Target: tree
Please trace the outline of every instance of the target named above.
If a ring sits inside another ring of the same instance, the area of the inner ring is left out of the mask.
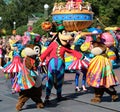
[[[2,28],[6,29],[8,35],[12,33],[13,25],[14,20],[16,22],[16,26],[17,28],[24,25],[27,25],[28,21],[28,19],[32,17],[38,15],[36,16],[41,15],[40,18],[43,16],[44,12],[44,4],[48,4],[50,6],[49,9],[49,13],[50,15],[55,1],[61,1],[65,2],[67,0],[52,0],[54,1],[49,0],[45,1],[47,0],[10,0],[10,2],[7,2],[7,5],[5,1],[7,0],[0,0],[0,17],[2,17],[2,25],[1,23],[0,28]],[[119,17],[120,11],[119,9],[120,5],[120,0],[84,0],[84,2],[89,2],[91,3],[94,14],[94,21],[96,21],[96,17],[99,18],[100,22],[106,26],[112,26],[114,25],[119,26],[120,24],[120,15]],[[40,28],[37,26],[36,27],[38,28],[34,28],[35,30],[36,31],[38,30],[35,29]],[[97,23],[95,22],[94,22],[95,24]],[[98,24],[98,21],[97,22]]]
[[[27,25],[28,21],[29,18],[33,16],[34,12],[35,14],[38,13],[43,14],[44,12],[44,4],[46,3],[50,5],[52,4],[51,1],[52,0],[46,0],[48,1],[44,0],[40,1],[41,0],[10,0],[12,1],[8,3],[10,4],[7,4],[2,0],[0,2],[0,17],[1,15],[3,19],[2,24],[3,22],[2,27],[4,27],[10,35],[11,31],[12,33],[13,25],[14,20],[16,23],[16,27],[19,27],[23,25]],[[49,8],[52,9],[52,7]],[[50,9],[49,12],[50,14]]]
[[[19,27],[18,27],[16,31],[16,34],[23,35],[25,31],[26,33],[27,29],[27,25],[23,25]]]
[[[120,0],[85,0],[91,3],[93,9],[94,15],[94,17],[98,17],[101,22],[106,26],[118,25],[120,24],[118,24],[120,20],[118,19],[119,17],[120,12],[119,8],[120,4]]]

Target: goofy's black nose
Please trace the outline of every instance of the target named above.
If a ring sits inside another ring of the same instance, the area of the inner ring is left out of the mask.
[[[73,32],[71,35],[74,39],[75,35]]]

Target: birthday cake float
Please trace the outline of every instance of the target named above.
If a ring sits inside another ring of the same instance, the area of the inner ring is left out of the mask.
[[[67,2],[55,2],[54,5],[53,9],[51,14],[52,14],[53,23],[55,24],[56,21],[61,20],[63,21],[63,25],[64,25],[66,30],[69,31],[80,31],[90,26],[93,22],[93,14],[91,6],[91,4],[87,2],[83,2],[82,0],[67,0]]]

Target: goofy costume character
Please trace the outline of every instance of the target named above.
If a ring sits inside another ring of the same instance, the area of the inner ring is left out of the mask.
[[[78,52],[74,50],[70,49],[70,44],[69,42],[73,40],[74,40],[74,36],[69,33],[65,31],[65,27],[61,25],[60,24],[57,28],[57,32],[58,31],[56,35],[57,38],[53,41],[51,43],[45,51],[41,54],[40,59],[41,62],[45,61],[46,57],[48,57],[47,65],[48,67],[48,79],[46,85],[46,93],[45,102],[44,102],[45,104],[49,102],[49,98],[51,93],[51,90],[54,84],[56,91],[57,89],[57,101],[60,101],[64,98],[61,96],[62,92],[62,88],[64,77],[65,67],[65,63],[64,58],[65,52],[67,52],[74,56],[78,59],[82,59],[83,57],[82,53]]]

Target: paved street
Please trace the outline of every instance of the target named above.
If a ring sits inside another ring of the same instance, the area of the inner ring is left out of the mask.
[[[51,99],[52,100],[50,105],[45,107],[44,109],[37,109],[33,101],[29,100],[26,103],[23,108],[22,112],[120,112],[120,99],[116,102],[110,102],[110,97],[108,94],[104,94],[103,99],[102,97],[102,102],[97,104],[91,103],[90,100],[93,96],[93,92],[91,88],[88,88],[88,92],[84,92],[82,91],[79,93],[75,93],[74,86],[74,78],[75,74],[73,73],[66,73],[65,75],[65,79],[63,89],[63,96],[67,97],[67,100],[59,102],[58,103],[55,99],[56,97],[55,93],[55,89],[52,90]],[[11,94],[10,87],[10,82],[5,80],[4,76],[3,78],[3,73],[0,71],[0,107],[0,112],[16,112],[15,107],[17,100],[18,94]],[[120,68],[116,68],[118,69],[115,69],[115,72],[119,78],[120,80]],[[117,86],[116,89],[118,93],[119,97],[120,95],[120,86]],[[45,90],[43,90],[43,94],[42,98],[44,101],[45,94]],[[44,81],[43,83],[45,83]]]

